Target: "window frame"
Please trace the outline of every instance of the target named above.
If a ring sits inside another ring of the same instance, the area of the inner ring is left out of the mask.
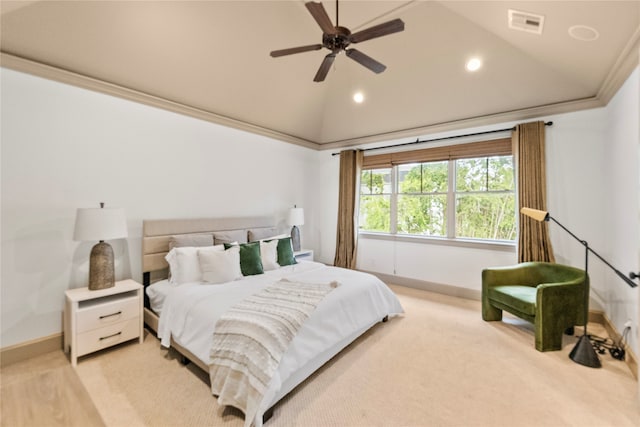
[[[456,202],[458,193],[456,182],[456,159],[467,159],[497,157],[506,155],[513,156],[510,138],[469,143],[416,150],[383,154],[381,155],[365,156],[362,170],[377,169],[390,169],[392,192],[390,199],[390,232],[372,231],[358,229],[358,235],[363,238],[447,245],[496,250],[505,250],[511,252],[515,249],[517,242],[517,236],[512,240],[506,240],[456,237]],[[399,186],[399,165],[408,164],[421,164],[440,161],[447,160],[448,176],[446,227],[446,236],[434,236],[398,233],[397,225]],[[517,200],[517,181],[514,175],[513,191],[499,191],[499,193],[512,193]],[[489,189],[477,193],[486,194],[495,192]],[[363,196],[358,188],[358,201]],[[516,168],[515,160],[512,156],[514,172]],[[517,214],[514,210],[514,216],[517,222]],[[470,192],[462,192],[459,194],[470,194]]]
[[[396,227],[396,234],[413,236],[436,237],[448,237],[449,227],[449,214],[447,213],[444,218],[444,224],[447,234],[442,236],[438,235],[426,235],[398,232],[397,228],[398,224],[397,220],[399,207],[397,202],[401,196],[408,197],[423,196],[436,197],[440,197],[444,196],[445,200],[445,205],[448,209],[449,206],[450,194],[452,186],[451,182],[450,161],[446,161],[438,160],[440,161],[412,163],[406,163],[395,165],[391,168],[391,174],[396,177],[396,186],[394,187],[396,196],[395,212],[396,216],[396,221],[393,223]],[[424,187],[423,183],[424,177],[424,165],[431,163],[446,163],[447,171],[447,186],[446,191],[424,191]],[[413,167],[420,166],[420,181],[421,179],[420,191],[416,192],[400,192],[400,182],[401,166],[413,165]],[[393,204],[390,209],[393,210]]]

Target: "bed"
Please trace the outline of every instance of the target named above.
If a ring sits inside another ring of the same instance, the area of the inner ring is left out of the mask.
[[[311,261],[286,262],[267,269],[267,261],[263,258],[265,270],[262,274],[241,275],[241,278],[213,284],[187,275],[176,285],[177,278],[169,278],[169,266],[166,257],[172,247],[182,248],[170,252],[190,253],[195,250],[202,260],[207,251],[224,243],[229,247],[233,244],[244,249],[256,245],[248,242],[258,241],[264,255],[268,246],[278,249],[277,258],[280,262],[280,248],[290,249],[290,243],[270,217],[248,217],[241,218],[147,220],[143,221],[142,261],[145,292],[145,325],[156,333],[164,347],[172,347],[185,358],[212,375],[212,391],[220,404],[234,406],[245,412],[245,426],[253,425],[259,427],[273,414],[274,405],[340,351],[373,326],[380,322],[403,313],[403,309],[393,292],[375,276],[365,273],[334,267]],[[215,361],[213,343],[222,329],[222,318],[232,313],[237,306],[274,287],[289,286],[293,284],[318,287],[326,290],[292,338],[254,406],[244,407],[222,393],[216,394],[213,382],[219,390],[218,378],[213,376]],[[172,260],[172,270],[177,271]]]

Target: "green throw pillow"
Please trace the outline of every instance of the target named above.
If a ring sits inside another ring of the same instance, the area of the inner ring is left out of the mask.
[[[280,266],[283,266],[297,264],[297,262],[294,256],[290,237],[279,239],[277,247],[277,261]]]
[[[240,266],[243,276],[255,275],[264,273],[260,252],[260,246],[259,242],[255,242],[249,243],[240,244]],[[226,250],[233,245],[226,243],[224,245]]]

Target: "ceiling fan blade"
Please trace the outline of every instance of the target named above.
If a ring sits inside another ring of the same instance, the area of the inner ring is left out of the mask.
[[[372,71],[378,74],[382,72],[386,69],[386,66],[377,61],[365,54],[355,49],[346,49],[346,55],[350,58],[354,60]]]
[[[328,72],[336,57],[336,53],[329,53],[324,59],[314,78],[314,82],[320,82],[324,81]]]
[[[291,48],[272,51],[269,55],[273,57],[278,57],[288,55],[299,53],[316,50],[320,50],[323,46],[320,44],[316,44],[314,45],[310,45]]]
[[[311,2],[307,2],[305,5],[320,27],[324,33],[333,35],[337,34],[337,30],[332,23],[325,9],[321,3]]]
[[[357,32],[349,36],[349,40],[353,43],[357,43],[379,37],[394,33],[404,31],[404,22],[400,19],[395,19]]]

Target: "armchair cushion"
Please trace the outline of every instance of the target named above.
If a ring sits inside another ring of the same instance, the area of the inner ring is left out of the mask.
[[[499,286],[493,287],[488,290],[490,299],[501,303],[515,310],[531,316],[535,315],[536,304],[537,288],[528,286],[519,286]]]

